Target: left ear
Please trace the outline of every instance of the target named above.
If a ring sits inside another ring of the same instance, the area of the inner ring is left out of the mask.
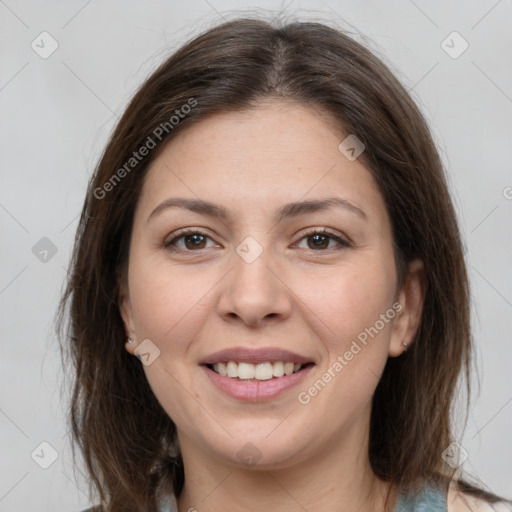
[[[121,317],[124,325],[127,338],[136,339],[135,323],[128,289],[127,278],[118,277],[119,286],[118,301],[118,305]],[[134,354],[135,345],[126,341],[125,344],[125,348],[130,354]]]
[[[409,347],[411,345],[418,329],[421,318],[426,290],[424,264],[420,259],[416,259],[408,264],[408,273],[397,300],[401,307],[398,311],[392,326],[391,340],[389,348],[389,357],[396,357],[400,355],[408,348],[402,343],[406,342]]]

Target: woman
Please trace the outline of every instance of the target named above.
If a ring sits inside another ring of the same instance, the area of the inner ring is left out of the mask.
[[[424,118],[402,85],[379,59],[343,32],[319,23],[291,23],[282,27],[256,19],[239,19],[214,27],[183,46],[146,80],[127,108],[109,142],[89,186],[76,239],[70,278],[60,309],[61,326],[69,306],[69,346],[62,348],[73,361],[76,376],[70,414],[73,433],[105,511],[302,510],[314,511],[497,510],[499,498],[464,482],[459,467],[464,450],[454,441],[450,413],[458,378],[469,373],[471,354],[468,281],[457,223],[442,165]]]

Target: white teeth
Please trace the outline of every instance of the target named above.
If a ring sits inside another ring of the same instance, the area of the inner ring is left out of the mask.
[[[294,363],[292,362],[288,362],[284,364],[284,371],[286,375],[289,375],[293,373],[294,369]]]
[[[255,365],[250,363],[229,361],[228,363],[220,362],[213,365],[213,370],[221,375],[242,380],[256,379],[257,380],[269,380],[275,377],[277,378],[294,373],[300,370],[303,365],[298,363],[278,361],[274,363],[268,362],[260,363]]]
[[[239,363],[238,366],[238,377],[241,379],[250,379],[255,378],[255,374],[257,374],[257,370],[256,372],[255,367],[253,364],[243,363]]]
[[[238,377],[238,364],[235,362],[229,361],[227,364],[227,376],[230,377]]]
[[[279,362],[275,362],[273,365],[273,376],[278,377],[282,377],[284,374],[284,363],[280,361]]]
[[[256,365],[255,374],[255,378],[258,380],[267,380],[272,379],[273,375],[273,367],[272,363],[268,362],[264,363],[261,363]],[[253,366],[255,365],[250,365]]]
[[[214,366],[215,370],[221,375],[223,376],[227,376],[227,368],[225,363],[221,362]]]

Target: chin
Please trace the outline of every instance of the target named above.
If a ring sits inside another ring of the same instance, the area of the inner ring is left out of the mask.
[[[299,445],[295,440],[297,436],[290,436],[290,430],[288,429],[281,435],[274,433],[267,437],[261,433],[247,434],[243,436],[235,436],[231,439],[222,443],[208,443],[211,451],[215,453],[216,458],[225,460],[227,464],[233,465],[242,469],[269,470],[283,469],[299,463],[308,457],[307,447],[311,448],[313,440],[301,436]]]

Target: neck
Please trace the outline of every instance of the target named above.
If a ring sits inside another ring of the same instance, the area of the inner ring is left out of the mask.
[[[334,510],[346,512],[377,511],[382,512],[392,510],[397,492],[391,485],[377,478],[371,468],[368,458],[368,428],[368,415],[364,426],[358,421],[347,431],[335,439],[325,441],[323,451],[296,464],[277,469],[263,470],[255,468],[243,469],[207,455],[198,449],[183,433],[179,434],[185,470],[185,485],[177,501],[180,512],[192,510],[214,512],[240,512],[270,510],[274,512],[295,511],[322,512]],[[390,492],[387,509],[385,503],[388,491]]]

